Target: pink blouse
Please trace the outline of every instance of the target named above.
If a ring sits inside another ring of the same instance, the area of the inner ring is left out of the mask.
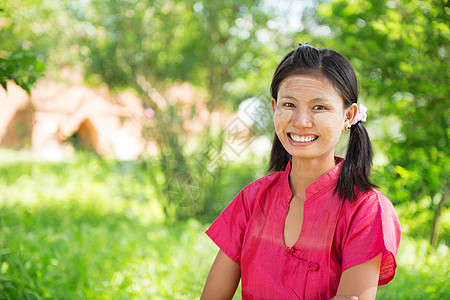
[[[379,285],[387,284],[394,277],[396,268],[396,257],[401,235],[400,223],[391,202],[381,193],[374,189],[369,192],[362,194],[357,191],[357,200],[352,205],[348,200],[342,201],[334,191],[343,159],[336,158],[337,165],[331,170],[306,188],[302,228],[298,239],[292,247],[285,247],[283,234],[285,221],[292,196],[289,184],[290,161],[285,170],[268,175],[252,183],[244,188],[208,229],[206,233],[219,247],[223,252],[240,265],[241,271],[242,299],[329,299],[336,295],[339,282],[342,272],[351,267],[368,261],[382,253]]]

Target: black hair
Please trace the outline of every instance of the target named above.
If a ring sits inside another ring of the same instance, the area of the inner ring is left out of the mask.
[[[271,85],[271,94],[273,99],[277,100],[277,96],[280,84],[285,79],[290,76],[297,75],[309,75],[327,78],[342,97],[344,102],[344,108],[350,107],[353,103],[357,103],[358,95],[358,85],[355,72],[349,61],[342,55],[335,51],[324,48],[318,49],[314,47],[304,44],[286,55],[278,66],[274,74]],[[350,135],[345,159],[343,163],[335,190],[342,199],[347,199],[351,202],[356,201],[355,187],[361,192],[366,192],[377,186],[370,182],[369,178],[373,155],[372,146],[367,131],[362,123],[359,122],[351,126]],[[284,148],[280,141],[275,133],[269,162],[268,171],[276,172],[284,170],[292,157]]]

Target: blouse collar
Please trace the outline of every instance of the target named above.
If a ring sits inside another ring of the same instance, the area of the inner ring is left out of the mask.
[[[344,159],[339,157],[335,157],[335,166],[329,171],[308,186],[305,191],[307,201],[310,198],[315,194],[320,191],[330,186],[336,186]],[[283,174],[282,179],[283,190],[286,202],[289,203],[292,197],[292,192],[290,188],[289,181],[289,176],[292,165],[292,158],[288,163]]]

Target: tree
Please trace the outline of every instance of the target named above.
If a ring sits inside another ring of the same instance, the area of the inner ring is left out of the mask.
[[[188,81],[196,87],[203,96],[199,101],[205,101],[210,112],[216,109],[235,109],[241,101],[266,91],[277,57],[273,50],[279,35],[273,27],[268,25],[269,15],[262,6],[262,1],[243,1],[145,0],[109,0],[87,1],[51,0],[11,0],[5,8],[6,23],[0,20],[2,46],[7,52],[19,48],[32,49],[44,63],[49,75],[57,79],[61,68],[66,65],[79,67],[85,74],[85,82],[95,85],[105,83],[114,91],[133,89],[143,101],[146,107],[155,110],[154,124],[146,128],[146,134],[155,139],[159,145],[164,178],[163,198],[171,196],[178,185],[191,185],[193,181],[204,182],[193,177],[194,172],[199,179],[213,152],[220,152],[223,142],[219,135],[206,128],[198,149],[192,154],[185,150],[186,141],[183,132],[183,120],[179,115],[179,107],[165,99],[163,91],[176,81]],[[197,115],[193,107],[191,119]],[[211,145],[216,147],[212,152]]]
[[[8,53],[7,58],[0,58],[0,83],[3,88],[7,91],[7,82],[12,81],[25,90],[29,95],[33,85],[39,77],[43,75],[44,68],[44,64],[40,61],[34,56],[26,51],[19,50],[14,53]]]
[[[143,78],[159,89],[171,82],[178,80],[188,81],[207,90],[210,109],[216,106],[233,107],[245,97],[252,96],[260,91],[266,83],[260,80],[252,80],[257,74],[269,77],[272,70],[262,62],[265,58],[273,59],[276,57],[267,48],[275,43],[264,43],[260,36],[266,34],[268,38],[277,36],[265,25],[270,18],[262,9],[258,1],[190,1],[103,0],[89,2],[84,5],[70,6],[69,11],[83,26],[78,26],[76,45],[80,45],[80,53],[87,75],[99,75],[103,81],[113,88],[133,87],[142,94],[147,95],[138,82],[138,78]],[[250,79],[253,84],[242,84],[238,87],[236,81],[243,82]]]
[[[44,71],[44,66],[43,62],[39,60],[36,54],[25,46],[20,40],[15,40],[14,50],[10,51],[4,51],[7,49],[0,49],[0,75],[0,85],[7,91],[7,82],[12,81],[25,90],[29,94],[32,86],[38,78],[42,76]],[[12,25],[8,18],[3,18],[3,26],[0,25],[0,38],[3,42],[3,48],[5,45],[4,41],[8,39],[6,37],[10,32]],[[5,9],[0,8],[0,16],[5,14]]]
[[[261,7],[259,1],[193,1],[101,0],[71,4],[68,8],[69,14],[80,23],[72,41],[78,46],[80,56],[87,78],[97,78],[114,89],[132,88],[145,102],[145,106],[155,111],[153,125],[148,127],[146,131],[157,142],[160,149],[160,158],[164,179],[162,193],[168,200],[167,211],[180,195],[177,190],[207,182],[205,171],[213,153],[222,151],[223,139],[206,127],[197,150],[190,154],[185,150],[186,141],[183,130],[185,120],[180,117],[178,106],[166,100],[162,91],[169,85],[177,81],[189,81],[204,93],[204,100],[210,113],[217,108],[227,109],[236,107],[240,101],[266,90],[272,70],[270,60],[275,58],[275,54],[269,50],[271,44],[265,42],[262,36],[266,35],[266,39],[277,35],[267,27],[268,16]],[[187,215],[203,214],[204,203],[197,203],[191,210],[187,209]],[[196,112],[194,107],[190,118],[196,118]],[[220,176],[216,173],[211,180],[216,180]],[[212,150],[210,145],[215,145],[216,149]]]
[[[439,218],[443,209],[448,206],[450,165],[449,146],[449,106],[448,97],[450,89],[448,73],[449,67],[448,51],[449,47],[449,18],[448,1],[402,1],[370,0],[359,1],[337,0],[318,4],[316,16],[306,16],[305,20],[313,18],[318,24],[329,27],[331,35],[320,38],[326,42],[327,47],[334,48],[343,53],[349,58],[359,74],[362,98],[368,102],[374,119],[382,119],[385,124],[377,124],[378,128],[384,127],[384,131],[375,131],[376,144],[386,155],[386,162],[381,170],[376,174],[377,180],[387,191],[394,203],[417,201],[426,198],[435,215],[431,231],[430,244],[434,247],[437,242]]]

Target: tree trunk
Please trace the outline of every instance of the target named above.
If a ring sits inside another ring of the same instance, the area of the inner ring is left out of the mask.
[[[439,219],[441,215],[442,210],[448,203],[449,198],[448,197],[449,191],[448,187],[445,191],[443,196],[440,201],[436,210],[433,222],[430,241],[430,245],[429,249],[428,254],[432,253],[432,252],[436,246],[438,240],[439,232]]]

